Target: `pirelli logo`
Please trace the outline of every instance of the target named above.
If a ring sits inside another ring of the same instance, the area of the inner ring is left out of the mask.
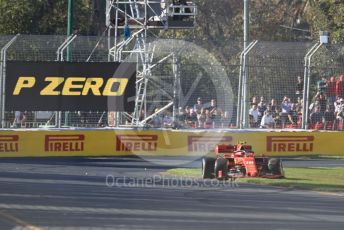
[[[117,135],[116,138],[116,151],[155,151],[157,150],[158,142],[158,136],[156,135]]]
[[[314,136],[267,136],[267,152],[311,152],[313,151],[314,143]]]
[[[40,96],[56,96],[60,95],[67,96],[86,96],[90,94],[96,96],[122,96],[124,93],[128,83],[128,78],[108,78],[105,83],[104,78],[90,77],[91,78],[82,77],[56,77],[46,76],[44,79],[45,86],[40,90]],[[20,95],[23,91],[28,90],[35,87],[36,81],[36,76],[20,76],[17,81],[13,91],[14,96]]]
[[[0,152],[4,152],[9,153],[7,152],[12,152],[14,153],[19,151],[19,136],[17,135],[0,135]]]
[[[120,111],[133,112],[135,105],[135,100],[130,100],[136,96],[136,63],[104,62],[58,62],[54,61],[44,62],[12,61],[6,62],[6,98],[5,109],[9,111],[110,111]]]
[[[208,151],[214,152],[215,148],[217,144],[228,144],[232,141],[232,137],[230,136],[188,136],[188,151],[191,152],[210,152]]]
[[[45,151],[48,152],[80,152],[84,150],[84,146],[85,136],[82,134],[77,134],[73,135],[46,135],[45,138]]]

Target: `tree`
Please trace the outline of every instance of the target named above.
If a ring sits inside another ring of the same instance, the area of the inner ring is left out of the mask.
[[[250,2],[250,39],[267,40],[299,41],[311,38],[317,41],[319,29],[331,32],[332,42],[344,42],[344,2],[340,0],[255,0]],[[197,26],[194,31],[186,31],[170,32],[165,35],[169,37],[193,37],[199,44],[211,50],[215,49],[222,60],[226,60],[227,46],[228,40],[242,41],[243,33],[243,0],[194,0],[198,7]],[[67,0],[18,0],[14,1],[0,0],[0,34],[66,34],[67,12]],[[105,0],[74,0],[75,14],[74,27],[81,35],[100,35],[105,28]]]
[[[336,43],[344,41],[344,2],[337,0],[319,0],[317,1],[313,1],[313,3],[309,9],[306,15],[307,19],[310,24],[313,39],[317,39],[319,35],[319,31],[329,31],[331,34],[331,38],[332,42]]]
[[[27,34],[66,34],[67,16],[67,1],[63,0],[15,0],[17,1],[0,0],[0,34],[14,34],[18,33]],[[95,31],[90,31],[91,25],[91,17],[92,9],[90,0],[75,0],[74,6],[75,8],[75,13],[74,28],[81,34],[93,34]]]

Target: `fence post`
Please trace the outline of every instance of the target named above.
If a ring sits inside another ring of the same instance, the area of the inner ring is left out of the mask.
[[[240,69],[239,80],[238,93],[237,114],[237,120],[236,125],[241,129],[248,126],[247,125],[246,113],[247,107],[246,103],[247,101],[247,72],[246,67],[247,69],[247,56],[254,46],[257,44],[258,40],[254,40],[256,41],[251,42],[245,50],[241,53],[240,57]]]
[[[63,53],[66,48],[69,47],[70,43],[78,36],[75,34],[68,36],[64,42],[59,46],[56,52],[57,54],[57,60],[55,61],[64,61]],[[61,111],[56,111],[55,118],[55,126],[58,126],[56,127],[61,128],[61,123],[62,115]],[[69,59],[68,55],[67,58],[68,59]],[[65,124],[66,126],[66,122],[65,120]]]
[[[308,114],[309,102],[309,86],[311,74],[311,59],[312,57],[322,45],[322,43],[318,42],[307,52],[307,53],[304,59],[305,63],[304,76],[304,80],[303,99],[303,103],[302,122],[302,129],[307,129]]]
[[[5,90],[6,68],[6,56],[7,50],[15,41],[19,35],[20,34],[16,34],[1,50],[1,79],[0,86],[1,96],[0,94],[1,100],[1,111],[0,116],[1,124],[1,128],[5,128]]]
[[[179,65],[178,60],[175,54],[173,54],[173,73],[174,77],[173,88],[173,111],[172,115],[173,123],[177,122],[177,118],[179,114],[179,106],[180,86]]]
[[[73,36],[76,36],[74,35],[70,35],[72,36],[68,36],[64,41],[58,48],[56,52],[57,57],[56,60],[56,61],[60,61],[64,58],[60,57],[61,53],[61,50]]]

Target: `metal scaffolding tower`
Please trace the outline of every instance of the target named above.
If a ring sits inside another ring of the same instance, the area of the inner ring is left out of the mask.
[[[158,39],[160,30],[194,28],[197,9],[193,1],[179,0],[107,0],[106,13],[106,25],[109,29],[108,30],[109,61],[130,62],[137,62],[137,68],[135,111],[131,114],[122,114],[129,119],[132,126],[144,126],[147,121],[153,116],[147,113],[147,88],[151,83],[152,69],[169,58],[175,62],[176,58],[174,54],[169,54],[157,60],[154,59],[154,40]],[[159,113],[173,106],[173,114],[175,114],[175,105],[176,98],[172,98],[172,100],[161,107],[160,110],[154,112]],[[176,63],[172,66],[173,72],[171,78],[178,82]],[[120,114],[116,113],[115,118],[115,126],[122,124]],[[174,86],[179,86],[175,82]],[[178,92],[178,89],[173,90]],[[175,93],[174,97],[178,96]]]

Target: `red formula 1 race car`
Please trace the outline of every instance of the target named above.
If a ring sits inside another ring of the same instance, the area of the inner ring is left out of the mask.
[[[236,145],[217,145],[215,150],[216,154],[216,158],[206,157],[202,159],[202,175],[204,179],[211,178],[224,179],[242,177],[253,177],[276,178],[284,178],[284,173],[282,163],[280,159],[274,158],[270,158],[263,156],[257,158],[252,150],[252,146],[244,143],[241,143]]]

